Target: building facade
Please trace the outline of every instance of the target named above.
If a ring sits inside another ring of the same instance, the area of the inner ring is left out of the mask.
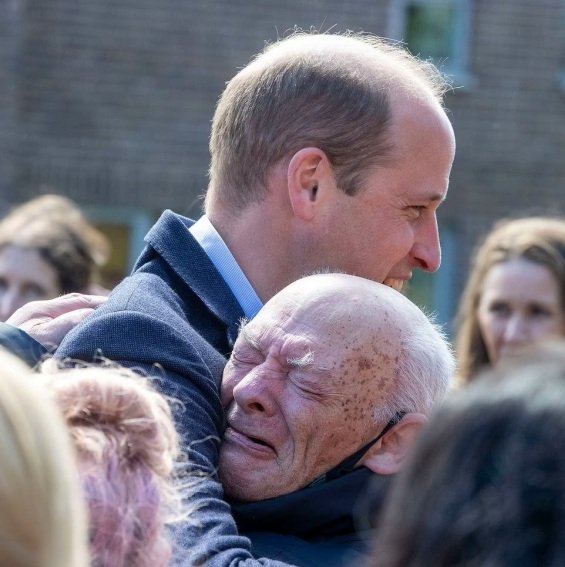
[[[140,248],[143,234],[165,207],[196,217],[207,182],[209,126],[216,101],[226,81],[262,47],[297,26],[304,29],[364,31],[406,41],[413,52],[432,58],[453,78],[454,90],[446,97],[458,144],[448,199],[439,212],[445,261],[436,275],[417,278],[412,292],[415,300],[438,312],[441,321],[451,322],[467,272],[471,252],[483,233],[501,216],[536,213],[565,214],[565,9],[564,0],[325,0],[273,2],[266,0],[123,0],[119,2],[80,0],[0,0],[4,16],[0,21],[0,205],[0,211],[43,192],[61,192],[78,202],[118,242],[114,270],[128,269]]]

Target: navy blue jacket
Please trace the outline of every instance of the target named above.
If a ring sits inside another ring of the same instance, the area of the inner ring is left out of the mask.
[[[48,354],[47,350],[39,343],[26,333],[18,328],[4,323],[0,323],[0,346],[4,348],[20,358],[33,368],[44,356]]]
[[[289,564],[269,559],[254,560],[263,549],[271,557],[284,556],[285,561],[307,566],[349,565],[338,552],[324,555],[315,544],[297,534],[268,534],[260,522],[253,523],[253,513],[245,528],[256,540],[255,549],[246,537],[239,535],[229,504],[224,500],[222,488],[216,474],[220,441],[224,428],[224,416],[219,395],[221,373],[237,335],[239,321],[244,315],[237,301],[207,256],[188,230],[192,221],[166,210],[146,237],[147,245],[130,276],[117,286],[106,303],[68,334],[56,353],[57,358],[91,361],[101,356],[156,376],[163,391],[182,401],[175,417],[190,461],[196,471],[203,473],[196,492],[188,500],[196,506],[188,525],[183,525],[181,538],[187,565],[238,566],[265,565],[275,567]],[[275,505],[272,517],[276,527],[277,517]],[[240,516],[244,518],[246,505],[242,504]],[[347,551],[350,546],[348,542],[339,549]],[[310,507],[313,511],[317,505],[314,500]],[[276,552],[284,547],[285,553]]]

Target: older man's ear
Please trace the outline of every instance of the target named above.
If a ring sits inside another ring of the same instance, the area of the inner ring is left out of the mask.
[[[367,452],[359,463],[368,468],[376,474],[383,475],[388,475],[397,473],[401,469],[406,458],[416,438],[427,421],[428,418],[423,414],[417,413],[409,413],[404,416],[400,422],[396,425],[377,443]]]

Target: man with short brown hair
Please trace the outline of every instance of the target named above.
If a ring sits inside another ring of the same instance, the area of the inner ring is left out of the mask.
[[[230,565],[251,563],[254,550],[237,532],[216,473],[224,417],[219,391],[221,373],[235,341],[241,317],[254,318],[262,305],[287,285],[301,277],[322,270],[344,272],[400,288],[416,268],[435,272],[441,261],[436,212],[446,196],[455,147],[453,130],[440,102],[446,86],[432,66],[418,61],[402,48],[363,34],[295,34],[268,47],[229,82],[217,106],[212,126],[210,182],[204,216],[195,223],[167,210],[145,238],[147,244],[131,276],[115,288],[107,303],[66,336],[56,356],[90,361],[100,355],[151,372],[155,364],[164,390],[182,399],[185,408],[179,423],[193,467],[207,479],[200,488],[201,505],[195,519],[202,519],[200,535],[191,535],[188,564]]]

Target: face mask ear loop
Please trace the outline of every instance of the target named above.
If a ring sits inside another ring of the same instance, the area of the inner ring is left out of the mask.
[[[397,412],[380,433],[373,439],[359,449],[354,453],[342,461],[336,466],[326,473],[322,474],[309,484],[306,488],[328,481],[338,478],[353,471],[358,462],[372,446],[376,443],[397,424],[401,421],[405,414],[405,412]]]

